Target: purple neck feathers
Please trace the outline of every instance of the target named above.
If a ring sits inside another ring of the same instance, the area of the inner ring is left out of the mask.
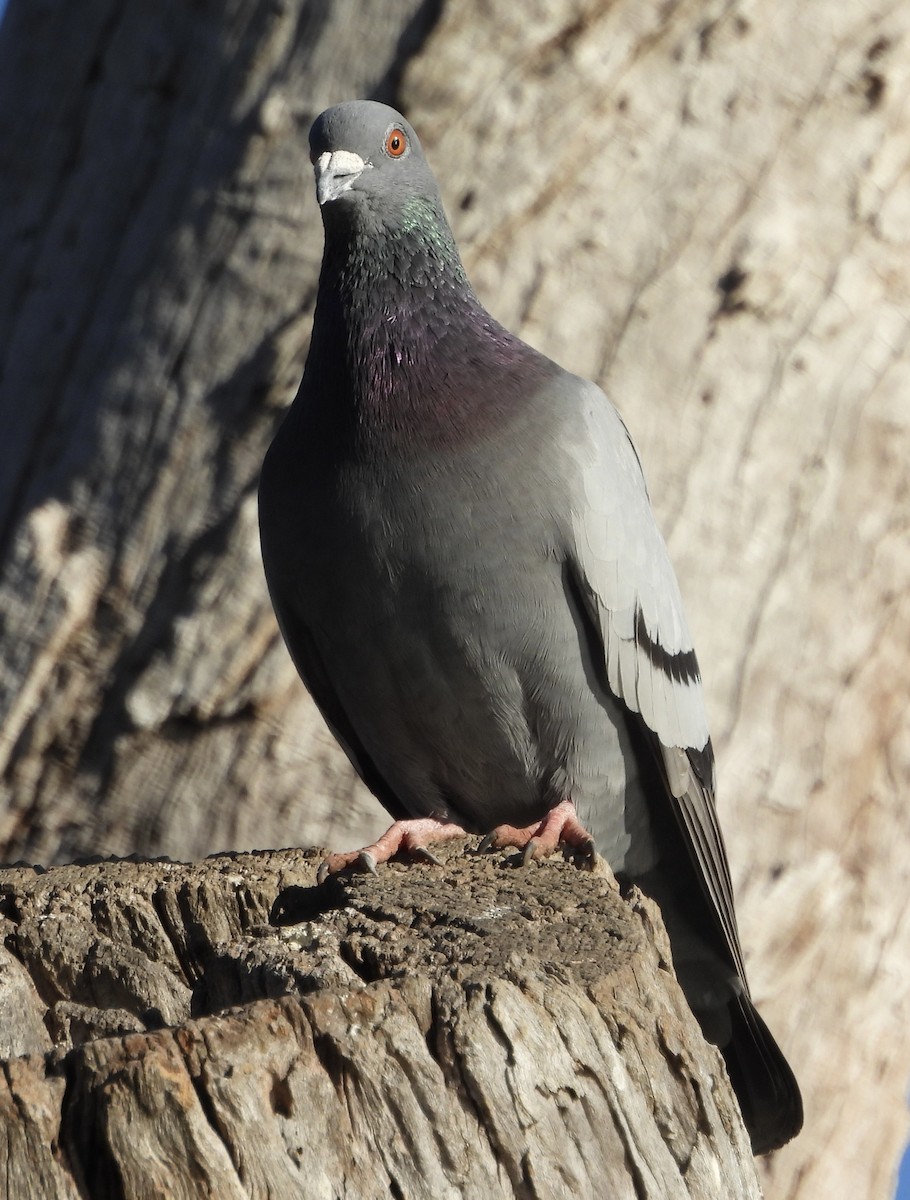
[[[466,279],[454,246],[410,236],[380,244],[355,253],[352,246],[340,260],[325,255],[311,352],[321,364],[316,386],[324,390],[326,379],[334,379],[327,401],[346,410],[346,423],[355,439],[376,448],[430,447],[476,440],[504,426],[557,367],[498,324],[483,308]]]

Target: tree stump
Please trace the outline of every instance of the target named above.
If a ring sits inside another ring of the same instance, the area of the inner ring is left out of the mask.
[[[153,1197],[456,1198],[756,1198],[760,1195],[749,1144],[719,1053],[705,1042],[676,982],[658,910],[637,891],[624,901],[604,864],[589,873],[556,859],[515,870],[516,856],[476,854],[476,839],[442,848],[443,867],[392,864],[375,876],[353,876],[314,887],[318,854],[289,851],[216,857],[197,864],[115,861],[47,870],[13,868],[0,883],[6,954],[0,980],[7,1056],[0,1079],[0,1173],[13,1197],[149,1200]]]

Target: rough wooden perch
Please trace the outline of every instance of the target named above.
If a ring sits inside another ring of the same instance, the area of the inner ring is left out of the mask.
[[[625,903],[607,870],[589,873],[555,860],[516,870],[509,855],[478,856],[472,841],[445,851],[443,867],[391,865],[378,874],[315,887],[316,854],[288,851],[210,858],[200,863],[112,861],[50,869],[14,868],[0,880],[5,946],[0,963],[3,1069],[0,1078],[0,1174],[10,1197],[28,1198],[298,1197],[510,1197],[756,1197],[760,1194],[749,1146],[719,1053],[705,1043],[671,972],[666,938],[655,907],[636,893]]]

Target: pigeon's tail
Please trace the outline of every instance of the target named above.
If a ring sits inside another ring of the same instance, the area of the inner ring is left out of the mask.
[[[651,826],[659,857],[655,865],[632,880],[659,903],[670,943],[677,978],[706,1039],[720,1048],[756,1155],[770,1152],[795,1137],[802,1126],[803,1112],[798,1084],[781,1050],[750,1000],[733,906],[731,881],[713,800],[713,762],[710,743],[702,753],[688,752],[692,781],[684,796],[675,795],[661,769],[662,759],[644,744],[638,756],[647,803],[650,797]],[[666,818],[668,807],[675,819]]]
[[[724,946],[707,941],[700,930],[706,927],[710,937],[710,924],[704,920],[700,929],[692,919],[692,907],[700,898],[694,887],[681,891],[682,870],[672,879],[657,869],[636,881],[660,903],[671,946],[676,976],[706,1039],[721,1050],[755,1155],[767,1153],[785,1144],[799,1132],[803,1119],[802,1103],[798,1084],[782,1052],[750,998],[746,983],[723,957]]]
[[[671,945],[675,974],[706,1039],[721,1050],[755,1155],[770,1153],[797,1135],[804,1120],[799,1086],[782,1052],[750,998],[746,984],[726,957],[726,948],[712,931],[709,915],[699,921],[699,906],[705,904],[690,873],[685,872],[685,859],[678,859],[675,875],[657,868],[635,880],[660,906]]]
[[[729,1012],[732,1027],[730,1040],[720,1047],[732,1085],[739,1102],[755,1155],[764,1154],[778,1148],[797,1135],[803,1124],[803,1106],[799,1088],[794,1075],[771,1033],[748,997],[741,994],[730,1003]]]

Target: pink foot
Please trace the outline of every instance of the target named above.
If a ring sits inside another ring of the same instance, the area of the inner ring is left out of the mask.
[[[322,884],[329,876],[354,866],[375,874],[377,865],[386,862],[399,851],[405,851],[413,858],[440,866],[440,860],[429,848],[428,843],[439,843],[455,837],[465,836],[466,830],[459,825],[430,817],[397,821],[384,832],[376,842],[359,850],[328,855],[321,864],[317,873],[317,883]]]
[[[561,845],[570,847],[580,852],[587,860],[589,866],[593,866],[596,859],[596,850],[593,838],[579,821],[574,803],[571,799],[566,799],[550,809],[542,821],[536,824],[522,828],[506,825],[500,825],[484,838],[480,845],[481,850],[513,846],[523,849],[522,861],[525,865],[533,858],[546,857]]]

